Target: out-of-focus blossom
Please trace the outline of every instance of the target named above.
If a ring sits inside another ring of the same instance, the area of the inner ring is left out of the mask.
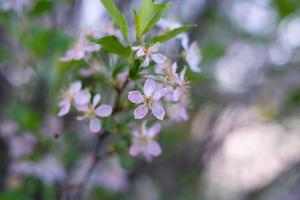
[[[10,171],[12,175],[17,177],[22,176],[29,176],[27,175],[35,176],[41,179],[44,183],[48,184],[52,184],[56,182],[61,182],[66,178],[66,174],[64,169],[60,162],[52,155],[47,155],[40,160],[41,161],[35,162],[31,162],[23,161],[15,163],[10,167]]]
[[[0,4],[1,4],[0,6],[3,11],[11,11],[9,10],[15,11],[15,12],[20,14],[21,13],[22,13],[24,9],[29,7],[31,4],[31,0],[2,0]]]
[[[104,160],[104,162],[100,163],[92,175],[90,180],[89,185],[98,185],[102,186],[108,190],[114,192],[122,191],[122,190],[126,189],[127,185],[128,185],[126,172],[121,166],[119,161],[117,157],[116,158],[115,156],[108,159]]]
[[[92,44],[87,41],[86,39],[81,38],[75,43],[74,47],[67,51],[65,55],[59,59],[63,62],[68,62],[72,60],[80,60],[85,58],[87,54],[88,53],[98,51],[100,50],[100,45],[96,44]]]
[[[60,110],[58,116],[63,116],[67,114],[70,110],[72,102],[73,103],[75,103],[77,105],[81,105],[85,104],[89,102],[91,97],[89,92],[85,90],[81,90],[82,86],[82,83],[79,81],[75,81],[77,82],[72,83],[69,88],[65,91],[63,92],[61,100],[60,99],[59,104]]]
[[[0,134],[1,136],[7,138],[5,137],[9,138],[13,136],[17,132],[18,128],[18,124],[13,121],[12,121],[6,120],[8,121],[3,121],[0,126]]]
[[[135,109],[134,114],[136,119],[143,119],[147,114],[149,110],[149,108],[152,112],[152,113],[157,119],[162,120],[164,119],[165,111],[160,102],[161,97],[164,95],[164,91],[162,89],[158,89],[157,85],[156,85],[155,81],[151,80],[152,79],[147,79],[144,85],[144,95],[143,95],[138,91],[130,91],[128,95],[128,98],[132,103],[140,105]]]
[[[123,71],[125,72],[122,72],[117,75],[117,81],[116,86],[117,84],[118,88],[121,88],[124,84],[128,78],[128,71]]]
[[[106,73],[106,69],[101,65],[97,64],[92,64],[90,67],[86,68],[80,70],[79,72],[82,77],[90,77],[94,75],[100,74],[104,74]]]
[[[166,83],[170,83],[173,87],[174,86],[179,82],[179,77],[177,73],[177,63],[174,63],[172,66],[168,65],[159,65],[158,67],[162,72],[164,76],[164,79]]]
[[[187,121],[189,118],[188,111],[187,113],[188,106],[187,99],[186,95],[182,95],[179,100],[179,101],[173,104],[168,105],[167,108],[167,112],[170,119],[176,121]]]
[[[233,22],[234,23],[244,30],[251,33],[259,35],[266,35],[270,33],[275,30],[276,26],[276,14],[269,3],[264,3],[264,1],[232,1],[234,5],[230,5],[230,9],[225,9]],[[227,5],[225,6],[228,6],[228,2]]]
[[[112,23],[102,23],[101,25],[96,27],[94,26],[91,28],[89,30],[86,34],[87,37],[90,37],[96,39],[100,39],[102,37],[109,35],[113,35],[117,37],[117,38],[121,40],[122,38],[122,33],[117,29],[116,29]]]
[[[167,59],[165,56],[159,53],[157,53],[158,49],[160,45],[161,44],[157,43],[152,46],[147,47],[143,46],[136,46],[131,48],[133,49],[131,50],[136,51],[136,56],[140,58],[143,58],[144,60],[142,64],[143,67],[145,67],[149,66],[150,61],[153,60],[155,63],[160,64],[164,63]]]
[[[107,117],[111,115],[112,111],[112,107],[109,105],[107,105],[103,104],[98,106],[99,103],[101,99],[101,95],[100,94],[96,94],[98,95],[95,95],[92,101],[92,105],[91,103],[78,106],[77,109],[85,113],[84,114],[84,115],[77,118],[79,120],[88,119],[89,121],[89,125],[90,131],[94,132],[95,133],[99,132],[101,129],[101,122],[99,119],[99,117]]]
[[[199,66],[200,63],[202,58],[201,57],[201,53],[200,49],[197,44],[198,43],[194,42],[186,49],[185,50],[184,54],[186,62],[188,63],[188,65],[192,71],[197,73],[201,72],[201,68]]]
[[[36,139],[32,134],[26,133],[28,134],[24,134],[16,136],[15,136],[9,139],[10,152],[13,157],[16,158],[27,155],[32,152],[33,148],[36,143]]]
[[[159,156],[161,153],[161,149],[159,144],[155,139],[155,138],[159,132],[160,132],[161,128],[160,124],[156,123],[150,129],[146,128],[146,122],[143,122],[142,127],[138,129],[134,129],[133,132],[133,137],[132,144],[129,150],[130,155],[135,156],[142,153],[147,160],[151,160],[153,156],[154,157]]]
[[[180,97],[187,94],[189,89],[189,83],[185,80],[186,68],[186,66],[180,73],[177,79],[176,84],[175,83],[172,87],[170,86],[166,88],[166,92],[165,99],[169,101],[179,101]]]
[[[161,19],[158,23],[157,25],[165,31],[165,32],[170,31],[174,29],[178,28],[182,26],[183,25],[175,21],[173,21],[166,19]],[[176,39],[180,40],[181,44],[184,49],[187,49],[188,47],[189,39],[187,33],[182,33],[178,35],[177,34]]]

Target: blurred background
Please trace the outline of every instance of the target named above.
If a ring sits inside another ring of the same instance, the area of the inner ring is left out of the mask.
[[[188,32],[191,41],[197,41],[202,51],[202,73],[188,75],[192,87],[190,121],[166,126],[160,136],[160,141],[163,151],[162,155],[149,163],[141,159],[131,159],[127,152],[106,159],[99,163],[88,182],[84,183],[86,190],[86,199],[123,200],[158,200],[162,199],[187,200],[300,200],[300,194],[300,37],[300,0],[168,0],[173,4],[165,18],[185,24],[198,24],[198,27]],[[57,99],[64,80],[70,80],[69,74],[74,72],[58,60],[70,46],[80,31],[91,26],[98,26],[105,31],[110,28],[102,26],[111,20],[98,0],[0,0],[0,27],[0,200],[63,199],[74,199],[65,195],[66,191],[72,192],[72,187],[80,182],[91,162],[95,136],[70,116],[63,119],[57,119]],[[132,25],[132,7],[139,7],[142,0],[115,0],[117,4]],[[171,40],[168,46],[170,51],[181,46]]]

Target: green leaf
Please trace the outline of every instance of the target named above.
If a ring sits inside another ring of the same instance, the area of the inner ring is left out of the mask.
[[[145,34],[150,31],[153,27],[160,19],[165,13],[168,8],[169,8],[170,4],[168,3],[154,3],[154,1],[152,0],[144,0],[140,10],[139,17],[139,32],[138,37],[139,37]]]
[[[196,27],[195,25],[185,25],[187,26],[183,26],[176,28],[161,35],[155,36],[149,40],[150,43],[163,42],[167,41],[173,38],[179,34],[185,32],[191,28]]]
[[[134,8],[134,13],[135,27],[137,36],[140,36],[141,35],[140,26],[140,19],[138,14],[136,10]]]
[[[47,0],[40,0],[42,1],[37,1],[37,2],[30,13],[31,16],[39,16],[47,12],[50,12],[51,11],[53,7],[53,3],[51,1]]]
[[[101,45],[104,50],[110,53],[116,54],[123,57],[127,58],[131,53],[131,49],[132,48],[123,46],[123,44],[117,39],[118,38],[112,35],[107,36],[103,37],[98,40],[97,39],[97,43]]]
[[[118,26],[126,39],[128,40],[128,25],[126,20],[124,16],[119,10],[116,6],[113,0],[101,0],[103,4],[107,10],[117,26]]]

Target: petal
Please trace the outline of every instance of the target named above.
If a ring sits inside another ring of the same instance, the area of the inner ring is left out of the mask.
[[[176,74],[177,68],[177,63],[176,62],[170,67],[172,68],[172,72]]]
[[[162,88],[160,89],[156,90],[158,91],[154,91],[153,98],[154,101],[157,101],[167,94],[168,90],[167,88]]]
[[[96,44],[90,44],[86,45],[84,49],[86,50],[84,51],[90,52],[99,51],[100,49],[100,45]]]
[[[185,33],[181,34],[180,33],[177,37],[180,41],[181,39],[181,44],[184,50],[187,50],[188,48],[189,39],[187,34]]]
[[[78,111],[85,112],[89,110],[89,108],[88,104],[84,104],[80,105],[75,105],[75,106]]]
[[[180,73],[180,80],[183,81],[185,80],[186,68],[185,66],[182,71]]]
[[[167,59],[164,55],[160,54],[151,54],[152,61],[153,59],[154,61],[154,62],[158,64],[162,64],[166,62]]]
[[[183,121],[187,121],[189,118],[188,113],[186,108],[183,107],[179,110],[181,110],[180,114]]]
[[[173,101],[177,101],[181,98],[179,97],[185,92],[180,88],[179,87],[175,89],[173,95]]]
[[[161,129],[161,125],[158,123],[154,124],[148,131],[148,135],[153,138],[154,137],[159,133]]]
[[[149,47],[152,49],[152,52],[157,52],[159,48],[160,44],[158,41],[157,44],[156,42],[153,46]]]
[[[137,54],[136,52],[137,57],[141,57],[145,55],[144,49],[142,47],[138,49]]]
[[[70,87],[70,91],[72,91],[74,93],[79,92],[81,90],[82,86],[82,85],[81,81],[77,81],[73,83],[72,83]]]
[[[97,116],[102,117],[106,117],[110,115],[111,115],[112,111],[112,107],[109,105],[103,105],[105,104],[101,105],[95,110],[97,111],[95,111]]]
[[[82,105],[86,104],[90,101],[91,95],[87,90],[83,90],[81,91],[76,93],[75,95],[75,99],[74,99],[76,104],[78,105]]]
[[[152,94],[156,88],[156,84],[155,81],[154,81],[151,79],[147,79],[144,85],[144,94],[147,96],[152,96]]]
[[[163,107],[157,102],[156,103],[155,102],[151,108],[153,114],[157,119],[162,120],[163,120],[165,115],[165,111]]]
[[[92,104],[94,108],[95,107],[96,107],[98,103],[99,103],[101,99],[101,95],[99,94],[98,94],[94,96]]]
[[[149,56],[146,56],[142,64],[143,67],[145,67],[149,66],[150,61]]]
[[[194,44],[193,42],[187,51],[186,54],[186,60],[188,64],[192,71],[197,72],[201,72],[201,67],[200,69],[199,64],[201,59],[200,50],[198,47],[196,42],[194,42]]]
[[[85,53],[83,50],[79,49],[80,50],[72,51],[69,56],[72,58],[70,59],[77,60],[81,60],[83,57],[84,59]]]
[[[139,104],[143,102],[144,100],[144,98],[142,94],[138,91],[130,91],[128,95],[128,99],[133,103],[135,104]]]
[[[139,50],[141,47],[142,46],[135,46],[130,48],[134,51],[135,51]]]
[[[63,116],[67,114],[70,110],[71,104],[69,101],[61,101],[60,104],[60,110],[58,114],[58,116]]]
[[[100,131],[101,129],[101,124],[100,120],[95,117],[91,119],[89,123],[89,127],[91,132],[96,133]]]
[[[147,114],[148,112],[148,108],[144,105],[139,105],[134,111],[135,120],[136,119],[140,119],[144,118]]]
[[[157,156],[161,154],[161,149],[159,143],[153,140],[152,140],[148,142],[146,151],[148,151],[146,152],[154,156]]]
[[[140,146],[141,145],[133,144],[132,144],[129,150],[129,154],[132,156],[137,156],[141,151],[142,153],[142,150]]]

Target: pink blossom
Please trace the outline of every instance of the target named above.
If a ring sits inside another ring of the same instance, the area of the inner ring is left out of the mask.
[[[170,64],[164,65],[166,64],[160,65],[158,65],[156,72],[158,73],[162,73],[164,76],[164,80],[166,83],[170,83],[173,87],[174,86],[179,82],[179,75],[177,73],[177,64],[176,62],[171,66]]]
[[[133,103],[139,105],[134,111],[135,119],[143,119],[147,114],[149,110],[149,108],[152,112],[152,113],[157,119],[162,120],[164,119],[165,111],[160,102],[161,97],[165,95],[163,89],[159,89],[154,81],[150,79],[147,79],[144,85],[144,95],[143,95],[138,91],[130,91],[128,95],[128,99]]]
[[[201,53],[199,48],[196,42],[194,42],[186,49],[185,50],[185,57],[186,61],[188,64],[190,68],[193,72],[197,72],[197,73],[201,72],[201,67],[200,69],[199,65],[201,61]]]
[[[179,101],[179,100],[183,94],[184,95],[188,92],[189,86],[188,82],[185,80],[186,68],[186,66],[180,73],[177,78],[176,81],[176,83],[171,86],[167,87],[166,88],[166,93],[165,98],[170,101]]]
[[[96,133],[100,131],[101,129],[101,122],[99,119],[99,117],[107,117],[111,115],[112,111],[112,107],[109,105],[107,105],[103,104],[98,106],[99,102],[100,102],[101,98],[100,94],[96,94],[93,99],[92,104],[86,104],[78,106],[77,105],[77,109],[85,113],[84,114],[84,115],[77,118],[79,120],[88,119],[89,121],[89,125],[90,131]]]
[[[165,56],[159,53],[155,53],[158,51],[158,47],[161,45],[158,43],[157,43],[152,46],[146,47],[141,45],[133,47],[132,48],[133,51],[136,51],[136,56],[140,58],[140,57],[144,59],[142,66],[145,67],[149,66],[150,61],[153,60],[155,63],[160,64],[164,63],[167,59]]]
[[[90,94],[85,90],[81,90],[82,86],[82,83],[79,81],[75,81],[77,82],[72,83],[69,88],[65,91],[63,92],[61,100],[60,99],[59,104],[60,110],[58,116],[63,116],[67,114],[70,110],[72,103],[79,105],[85,104],[90,101]]]
[[[160,124],[157,123],[147,130],[145,121],[142,125],[141,129],[137,129],[133,131],[133,139],[132,144],[129,150],[130,155],[133,156],[137,156],[138,154],[142,154],[144,155],[146,159],[150,160],[153,158],[151,157],[159,156],[161,153],[161,149],[159,144],[155,139],[155,138],[159,132],[160,132],[161,128]]]
[[[85,58],[86,54],[90,52],[92,52],[99,51],[100,47],[100,45],[96,44],[91,44],[86,41],[86,39],[80,39],[75,43],[74,47],[67,51],[65,55],[59,59],[63,62],[68,62],[72,60],[80,60],[84,58]]]
[[[187,121],[189,117],[188,114],[187,110],[188,108],[187,97],[186,95],[182,95],[179,100],[179,101],[174,104],[171,104],[167,106],[167,112],[170,119],[176,121]]]

